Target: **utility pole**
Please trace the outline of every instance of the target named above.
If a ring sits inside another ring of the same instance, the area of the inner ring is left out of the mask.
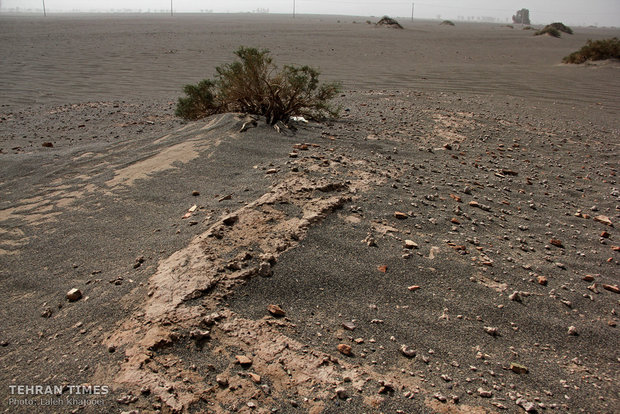
[[[170,10],[171,16],[173,16],[173,0],[170,0],[171,7]]]
[[[43,3],[43,7],[44,17],[46,17],[46,11],[45,4],[45,0],[43,0],[42,3]]]
[[[296,2],[297,1],[293,0],[293,18],[295,18],[296,10]]]
[[[412,1],[412,7],[411,18],[412,23],[414,19],[414,4]]]

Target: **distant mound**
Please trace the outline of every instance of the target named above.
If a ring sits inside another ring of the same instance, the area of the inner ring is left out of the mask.
[[[395,20],[387,16],[385,16],[379,20],[376,24],[378,26],[382,26],[399,29],[403,29],[403,27]]]
[[[548,25],[543,28],[543,29],[539,30],[534,33],[535,36],[547,35],[553,37],[560,38],[561,34],[559,30],[549,25]]]
[[[573,35],[573,30],[569,27],[564,25],[563,23],[557,22],[549,25],[546,27],[552,27],[556,29],[561,32]]]
[[[448,20],[445,20],[441,22],[440,25],[455,26],[455,25],[452,21]]]
[[[620,40],[615,37],[613,38],[594,41],[588,40],[585,46],[584,46],[578,51],[574,52],[563,58],[563,63],[580,64],[589,61],[595,61],[611,59],[620,59]]]
[[[548,25],[534,34],[537,36],[546,34],[557,38],[561,37],[561,32],[573,35],[573,31],[570,27],[566,26],[562,23],[557,22]]]

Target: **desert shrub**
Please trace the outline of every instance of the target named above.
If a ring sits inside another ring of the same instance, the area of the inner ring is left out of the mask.
[[[392,28],[403,29],[402,25],[399,23],[394,19],[387,16],[384,16],[375,24],[379,26],[384,26]]]
[[[442,25],[455,26],[455,25],[452,21],[448,20],[445,20],[441,22],[440,25]]]
[[[216,107],[215,96],[213,90],[215,86],[215,82],[211,80],[203,80],[196,85],[185,85],[183,90],[187,97],[179,98],[176,110],[176,115],[185,119],[195,120],[210,114],[220,112]]]
[[[531,26],[526,26],[521,30],[533,30],[535,29]]]
[[[539,35],[548,34],[554,37],[560,38],[562,32],[573,35],[573,30],[569,27],[561,23],[557,22],[548,25],[543,28],[535,33],[535,35]]]
[[[267,124],[274,125],[280,121],[287,123],[292,116],[302,116],[312,119],[321,119],[329,116],[336,117],[340,109],[329,104],[340,90],[340,85],[336,83],[319,84],[319,72],[312,67],[286,65],[280,71],[273,62],[268,50],[240,47],[235,53],[239,60],[217,67],[215,79],[202,81],[195,85],[186,85],[183,90],[187,96],[179,98],[175,115],[188,120],[194,120],[218,113],[229,112],[241,112],[265,117]]]
[[[620,40],[615,37],[613,38],[594,41],[588,40],[585,46],[584,46],[578,51],[574,52],[563,58],[563,62],[566,63],[579,64],[588,61],[593,61],[609,59],[620,59]]]
[[[538,36],[546,34],[557,38],[561,37],[561,35],[560,31],[555,28],[548,25],[549,26],[546,26],[542,29],[534,33],[535,36]]]
[[[563,23],[557,22],[555,23],[551,23],[549,26],[554,28],[561,32],[562,32],[573,35],[573,30],[569,27],[564,25]]]

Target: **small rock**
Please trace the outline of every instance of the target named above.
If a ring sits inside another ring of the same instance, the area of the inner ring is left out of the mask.
[[[259,266],[258,273],[259,276],[264,277],[268,277],[272,275],[271,264],[268,262],[261,262]]]
[[[140,267],[145,261],[145,260],[144,256],[141,256],[137,257],[133,266],[136,269]]]
[[[614,293],[620,293],[620,287],[617,285],[602,284],[601,286],[605,289]]]
[[[210,330],[194,329],[190,332],[190,337],[195,340],[197,341],[201,341],[209,338],[210,334]]]
[[[82,298],[82,293],[79,289],[75,288],[74,288],[67,292],[66,297],[70,302],[74,302]]]
[[[536,412],[536,408],[534,403],[528,401],[522,398],[519,398],[514,402],[521,407],[527,412]]]
[[[411,291],[415,291],[421,288],[420,286],[416,285],[412,285],[408,287],[408,290]]]
[[[377,245],[376,241],[372,235],[368,234],[367,236],[362,242],[366,243],[368,247],[376,247]]]
[[[0,340],[0,346],[3,347],[7,347],[9,344],[9,342],[5,340]]]
[[[522,302],[522,298],[519,292],[518,291],[514,291],[510,296],[509,294],[509,298],[511,301]]]
[[[278,317],[282,317],[286,315],[285,311],[280,307],[280,306],[271,304],[267,306],[267,310],[274,316]]]
[[[398,219],[403,220],[408,218],[408,216],[407,214],[402,212],[397,211],[395,212],[394,213],[394,217]]]
[[[377,267],[377,270],[383,273],[386,273],[387,271],[387,266],[385,265],[381,265]]]
[[[578,334],[577,330],[575,326],[570,326],[568,329],[568,334],[573,336],[577,336]]]
[[[378,392],[380,394],[384,394],[393,393],[395,389],[394,385],[390,383],[384,381],[380,381],[380,384],[381,386]]]
[[[219,386],[225,388],[227,388],[229,384],[228,378],[222,375],[218,375],[217,377],[216,375],[216,381]]]
[[[518,172],[512,170],[506,169],[502,169],[501,171],[503,175],[517,176],[518,174]]]
[[[443,403],[447,401],[447,398],[445,396],[438,392],[433,395],[434,398]]]
[[[599,222],[608,226],[612,226],[613,228],[613,224],[611,221],[609,217],[602,215],[598,215],[593,218],[593,220]]]
[[[261,376],[255,373],[250,373],[249,375],[252,381],[256,384],[260,384],[261,382]]]
[[[411,240],[405,240],[404,245],[405,248],[410,249],[416,249],[418,248],[418,244]]]
[[[278,172],[278,170],[276,168],[272,168],[267,170],[266,169],[265,174],[274,174]]]
[[[257,406],[256,402],[250,401],[245,404],[251,409],[255,409]]]
[[[348,396],[347,392],[345,388],[337,388],[335,391],[338,398],[344,400],[348,398]]]
[[[252,364],[252,359],[244,355],[236,355],[235,357],[238,363],[243,366],[248,366]]]
[[[544,276],[537,276],[537,283],[543,286],[546,286],[548,283],[548,279]]]
[[[42,145],[42,147],[51,148],[55,147],[54,146],[52,142],[43,142]]]
[[[511,363],[510,366],[510,370],[518,374],[524,374],[528,373],[528,368],[522,365],[515,363]]]
[[[346,344],[339,344],[337,347],[338,351],[344,355],[348,356],[352,356],[352,347]]]
[[[497,336],[499,335],[498,328],[494,327],[488,327],[488,326],[483,328],[486,333],[492,336]]]
[[[347,330],[353,331],[356,327],[356,325],[352,322],[345,322],[343,323],[342,324],[343,328],[345,328]]]
[[[41,317],[48,318],[52,316],[53,312],[53,311],[50,307],[46,308],[41,312]]]
[[[416,351],[412,348],[408,347],[408,346],[403,344],[400,348],[400,351],[404,356],[408,358],[412,358],[416,356]]]
[[[558,239],[551,239],[549,243],[557,247],[564,248],[562,241]]]
[[[492,391],[488,390],[484,390],[483,388],[478,388],[477,391],[480,397],[487,398],[491,398],[492,396]]]
[[[593,275],[587,274],[589,275],[585,275],[582,279],[584,281],[590,282],[594,281],[595,277]]]

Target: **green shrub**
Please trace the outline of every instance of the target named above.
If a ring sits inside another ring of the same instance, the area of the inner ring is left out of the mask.
[[[403,29],[403,26],[394,19],[387,16],[383,16],[376,24],[378,26],[384,26],[392,28],[401,29]]]
[[[555,28],[548,25],[549,26],[546,26],[542,29],[534,33],[535,37],[536,36],[547,34],[554,37],[558,38],[561,37],[560,31]]]
[[[579,64],[588,61],[593,61],[609,59],[620,59],[620,40],[615,37],[613,38],[594,41],[588,40],[585,46],[584,46],[578,51],[574,52],[563,58],[563,62],[566,63]]]
[[[545,26],[544,28],[536,32],[535,35],[539,35],[548,34],[552,36],[557,38],[561,37],[561,32],[573,35],[573,31],[570,27],[566,26],[562,23],[557,22]]]
[[[319,84],[319,72],[310,66],[285,66],[279,71],[273,62],[268,50],[240,47],[235,53],[239,60],[217,67],[215,79],[202,81],[196,85],[186,85],[183,90],[187,96],[179,98],[175,115],[188,120],[194,120],[218,113],[229,112],[241,112],[265,117],[267,124],[274,125],[280,121],[287,123],[292,116],[302,116],[312,119],[319,119],[338,116],[339,108],[331,106],[329,101],[340,91],[340,85],[336,83]]]
[[[564,25],[563,23],[557,22],[549,25],[547,25],[556,29],[561,32],[562,32],[573,35],[573,30],[569,27]]]

